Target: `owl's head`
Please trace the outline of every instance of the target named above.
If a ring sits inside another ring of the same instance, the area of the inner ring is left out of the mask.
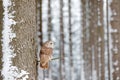
[[[54,48],[54,42],[52,41],[46,41],[44,44],[44,46],[50,48]]]

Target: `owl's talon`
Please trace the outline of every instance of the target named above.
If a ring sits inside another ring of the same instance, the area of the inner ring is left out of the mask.
[[[50,56],[49,59],[50,62],[52,60],[52,56]]]

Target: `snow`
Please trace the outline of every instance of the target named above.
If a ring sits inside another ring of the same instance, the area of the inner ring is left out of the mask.
[[[95,57],[94,46],[92,46],[92,80],[97,80],[97,71],[95,69]],[[99,69],[101,69],[100,67]]]
[[[116,29],[110,29],[110,32],[113,33],[117,33],[119,31]]]
[[[98,7],[97,11],[98,9],[98,26],[101,26],[102,24],[100,21],[100,16],[101,18],[100,13],[101,15],[100,10]]]
[[[117,59],[114,63],[114,66],[117,66],[119,62],[118,61]]]
[[[112,74],[114,70],[113,68],[113,64],[112,55],[113,55],[112,51],[113,51],[117,52],[117,48],[114,48],[113,46],[112,33],[116,33],[119,32],[115,29],[112,29],[111,21],[113,20],[112,15],[114,14],[111,9],[110,6],[112,2],[112,0],[109,0],[108,3],[108,25],[106,24],[107,22],[106,23],[107,19],[107,15],[106,17],[107,13],[107,10],[106,12],[107,8],[107,0],[104,0],[104,23],[105,29],[104,27],[105,31],[105,40],[109,40],[109,44],[108,42],[109,46],[108,47],[106,42],[105,45],[105,51],[106,49],[105,54],[105,61],[106,59],[105,64],[106,64],[105,69],[105,74],[106,80],[108,80],[108,78],[109,76],[111,80],[113,80],[113,78]],[[110,75],[108,75],[108,70],[107,66],[111,66],[110,67]],[[110,65],[108,65],[108,61],[107,61],[108,57],[110,58],[109,59]],[[107,26],[109,30],[108,29],[108,33],[107,32]],[[107,37],[107,33],[109,36],[109,38]],[[109,48],[109,53],[107,51]],[[107,57],[107,54],[109,54],[109,56]]]
[[[116,80],[120,80],[120,76],[119,78],[118,76]]]
[[[4,13],[2,14],[4,15],[3,22],[3,26],[2,37],[2,41],[1,39],[2,43],[2,47],[3,57],[2,59],[3,63],[3,67],[1,72],[3,77],[3,80],[14,80],[20,78],[23,80],[25,80],[29,77],[28,76],[29,73],[23,70],[21,70],[15,66],[12,65],[12,60],[16,55],[14,52],[14,50],[12,46],[9,44],[13,41],[11,40],[17,36],[15,35],[17,34],[13,33],[11,26],[15,25],[16,23],[13,19],[15,16],[12,15],[16,12],[15,11],[11,12],[9,11],[12,6],[12,5],[16,5],[12,3],[11,0],[3,0]]]
[[[109,26],[108,24],[109,28],[109,49],[110,53],[108,54],[110,54],[109,58],[110,56],[109,62],[110,60],[110,65],[107,66],[110,66],[110,76],[109,76],[111,80],[113,80],[112,71],[113,73],[113,67],[112,63],[113,65],[112,60],[112,54],[113,56],[112,52],[113,46],[112,33],[111,35],[112,31],[115,31],[116,33],[116,30],[112,29],[111,22],[112,15],[112,11],[110,7],[110,6],[112,2],[112,0],[109,0],[108,3],[108,16],[109,24],[108,22]]]
[[[116,46],[112,49],[114,52],[114,54],[118,54],[118,48]]]
[[[117,66],[116,71],[119,71],[119,67],[118,68]]]

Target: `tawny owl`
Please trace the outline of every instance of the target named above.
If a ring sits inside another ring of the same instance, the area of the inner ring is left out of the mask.
[[[54,43],[53,41],[46,41],[42,46],[40,52],[40,67],[44,69],[47,69],[49,64],[50,59],[51,61],[53,51]]]

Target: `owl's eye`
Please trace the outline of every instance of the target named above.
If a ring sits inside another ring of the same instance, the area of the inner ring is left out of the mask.
[[[52,44],[51,42],[50,44]]]

